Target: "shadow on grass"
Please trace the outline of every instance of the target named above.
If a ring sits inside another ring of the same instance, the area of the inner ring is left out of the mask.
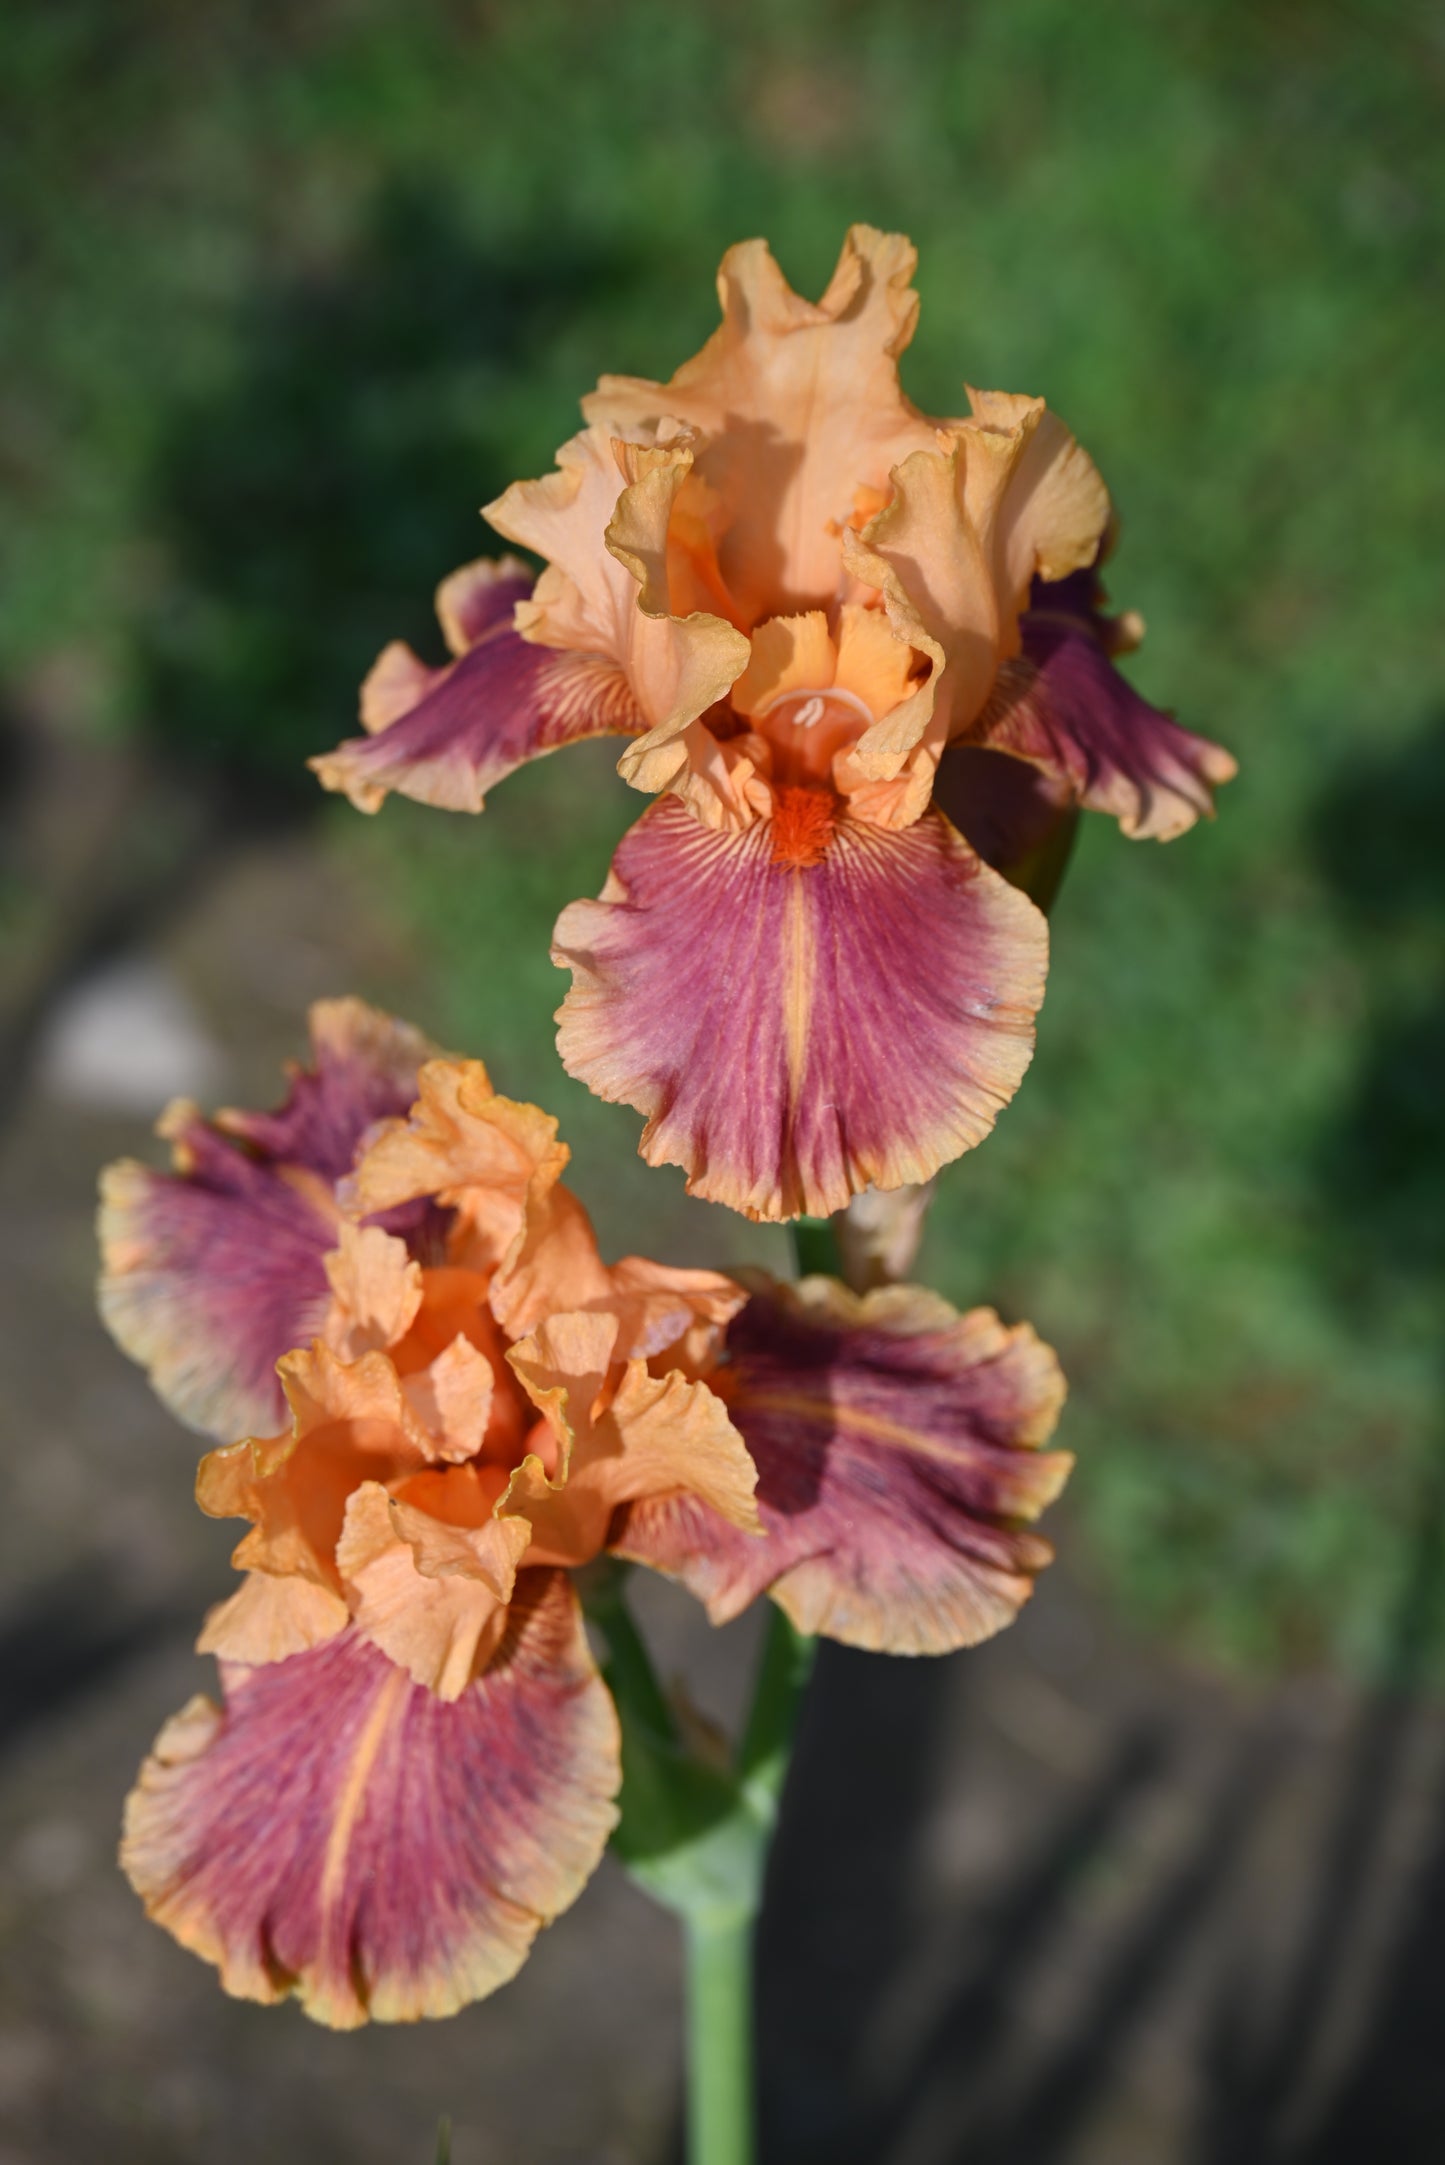
[[[168,757],[222,772],[273,807],[312,808],[321,795],[303,760],[356,730],[357,685],[390,638],[409,638],[431,656],[441,651],[430,599],[439,578],[462,562],[502,546],[479,519],[478,508],[514,477],[515,454],[505,439],[507,399],[555,335],[593,296],[626,283],[627,266],[591,247],[584,256],[554,232],[500,252],[479,247],[432,194],[397,189],[382,198],[364,238],[332,269],[293,277],[257,297],[233,330],[237,364],[232,384],[174,416],[155,469],[151,528],[165,562],[165,595],[140,644],[141,713],[153,744]]]
[[[1338,1288],[1351,1301],[1445,1272],[1445,844],[1445,718],[1442,711],[1403,749],[1380,759],[1358,761],[1340,775],[1320,803],[1315,825],[1316,857],[1336,901],[1345,940],[1366,983],[1369,1011],[1357,1080],[1336,1128],[1324,1136],[1316,1165],[1321,1204],[1340,1230]]]

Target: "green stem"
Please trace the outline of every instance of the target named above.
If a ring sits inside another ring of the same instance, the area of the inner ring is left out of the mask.
[[[626,1603],[627,1567],[602,1558],[586,1575],[586,1610],[607,1641],[603,1671],[621,1716],[624,1772],[621,1816],[612,1845],[637,1882],[682,1918],[687,1947],[688,2165],[753,2165],[754,2143],[752,1953],[754,1925],[800,1702],[816,1643],[795,1629],[782,1611],[772,1607],[750,1711],[731,1766],[719,1766],[689,1749]]]
[[[754,2145],[752,1970],[753,1919],[749,1916],[725,1920],[693,1915],[686,1920],[687,1972],[688,2165],[752,2165]]]
[[[648,1649],[626,1603],[624,1588],[628,1567],[618,1566],[609,1559],[599,1559],[599,1566],[585,1596],[586,1611],[600,1627],[608,1644],[603,1672],[615,1699],[641,1719],[657,1738],[674,1745],[678,1741],[675,1716],[656,1675]]]
[[[794,1221],[791,1228],[797,1272],[800,1277],[815,1275],[837,1275],[839,1267],[837,1249],[830,1220],[804,1217]]]
[[[817,1641],[798,1631],[780,1608],[772,1606],[752,1704],[738,1753],[738,1771],[753,1806],[773,1817],[791,1755],[793,1737],[801,1700],[812,1670]]]

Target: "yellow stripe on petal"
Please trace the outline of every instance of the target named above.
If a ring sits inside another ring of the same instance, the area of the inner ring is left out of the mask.
[[[862,1188],[920,1182],[986,1135],[1027,1068],[1048,953],[1045,920],[1032,904],[986,867],[940,815],[930,814],[896,834],[833,815],[817,792],[794,791],[825,808],[817,827],[800,824],[791,807],[737,836],[708,831],[675,802],[658,805],[624,838],[600,901],[572,904],[557,923],[553,958],[573,970],[574,984],[558,1015],[562,1062],[601,1097],[634,1105],[648,1117],[641,1147],[649,1162],[682,1164],[692,1192],[760,1218],[831,1214]]]

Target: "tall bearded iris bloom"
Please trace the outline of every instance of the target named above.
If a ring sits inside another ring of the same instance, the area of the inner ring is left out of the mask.
[[[176,1165],[165,1174],[127,1163],[106,1176],[102,1214],[104,1312],[177,1410],[223,1437],[242,1407],[265,1415],[267,1430],[207,1454],[196,1487],[204,1511],[250,1522],[234,1558],[242,1584],[207,1617],[199,1646],[221,1660],[222,1704],[198,1696],[163,1728],[128,1806],[122,1862],[152,1914],[246,1998],[298,1997],[332,2026],[446,2014],[506,1981],[596,1866],[614,1823],[621,1776],[617,1717],[586,1640],[572,1572],[607,1550],[677,1576],[722,1620],[769,1591],[802,1627],[884,1651],[937,1652],[979,1640],[1012,1618],[1050,1552],[1030,1525],[1063,1483],[1070,1459],[1045,1449],[1063,1393],[1055,1358],[1031,1332],[900,1287],[858,1299],[821,1278],[794,1289],[599,1255],[587,1216],[559,1179],[568,1155],[547,1115],[496,1095],[480,1063],[439,1058],[416,1034],[353,1001],[313,1011],[314,1058],[278,1114],[169,1115]]]
[[[627,734],[620,772],[657,802],[622,841],[601,898],[563,911],[553,954],[575,977],[559,1018],[563,1062],[599,1094],[645,1112],[644,1156],[685,1167],[692,1191],[763,1219],[834,1212],[861,1188],[918,1182],[984,1137],[1027,1067],[1048,958],[1045,921],[944,814],[995,825],[980,747],[1027,763],[1041,778],[1043,809],[1087,805],[1114,813],[1128,834],[1169,838],[1195,821],[1235,762],[1142,701],[1112,667],[1121,632],[1105,625],[1087,577],[1107,542],[1110,500],[1090,459],[1040,399],[971,390],[966,418],[935,421],[902,393],[896,364],[916,325],[915,252],[903,238],[856,226],[817,305],[794,294],[761,241],[732,248],[721,269],[722,326],[668,384],[605,376],[551,477],[513,485],[486,513],[497,530],[546,559],[535,586],[518,558],[471,566],[443,585],[438,602],[455,661],[437,671],[399,645],[384,652],[363,693],[364,736],[315,762],[324,783],[371,811],[391,789],[448,809],[480,810],[484,791],[521,762],[588,735]]]
[[[588,1647],[569,1570],[601,1552],[617,1510],[681,1487],[741,1531],[757,1525],[753,1466],[723,1404],[684,1368],[745,1297],[728,1279],[631,1260],[604,1267],[584,1211],[559,1180],[568,1155],[542,1112],[496,1096],[480,1063],[437,1058],[414,1032],[349,1000],[313,1010],[314,1059],[277,1115],[167,1116],[178,1162],[169,1174],[124,1163],[104,1179],[102,1310],[179,1412],[224,1437],[237,1411],[266,1417],[259,1436],[210,1451],[197,1476],[202,1509],[251,1521],[235,1555],[241,1588],[209,1614],[198,1645],[220,1658],[224,1704],[197,1698],[163,1729],[128,1807],[122,1863],[155,1917],[218,1967],[228,1990],[264,2001],[292,1992],[328,2024],[446,2014],[510,1978],[543,1924],[572,1900],[598,1862],[614,1822],[620,1771],[617,1719]]]

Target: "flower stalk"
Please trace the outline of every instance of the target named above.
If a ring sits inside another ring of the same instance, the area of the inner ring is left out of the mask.
[[[688,1745],[625,1600],[626,1568],[610,1564],[593,1578],[586,1593],[587,1612],[608,1645],[603,1670],[622,1723],[624,1783],[614,1848],[639,1886],[679,1917],[685,1934],[687,1995],[688,2165],[749,2165],[754,2155],[753,1944],[768,1858],[798,1714],[817,1644],[775,1609],[770,1617],[751,1707],[734,1754],[720,1765]]]
[[[750,2165],[754,2157],[755,2095],[753,2064],[753,1915],[741,1919],[713,1922],[690,1916],[686,1922],[687,1990],[687,2124],[689,2165]]]
[[[330,2027],[447,2015],[505,1985],[610,1846],[687,1937],[690,2165],[750,2165],[754,2154],[753,1941],[770,1848],[817,1635],[878,1654],[947,1654],[1007,1626],[1053,1553],[1034,1526],[1073,1464],[1050,1444],[1065,1390],[1057,1359],[1029,1325],[953,1306],[912,1279],[938,1172],[985,1137],[1029,1066],[1055,899],[1083,808],[1110,813],[1132,837],[1169,840],[1206,814],[1234,759],[1144,702],[1113,666],[1143,626],[1107,615],[1099,573],[1116,525],[1099,472],[1042,400],[971,389],[968,415],[933,420],[905,397],[896,367],[918,314],[907,240],[855,226],[819,303],[795,295],[761,241],[728,251],[719,330],[668,383],[604,376],[553,475],[512,486],[487,515],[546,562],[539,578],[516,556],[467,564],[438,590],[445,664],[388,645],[362,688],[362,734],[313,764],[369,812],[391,791],[468,813],[514,768],[588,736],[627,738],[618,771],[655,803],[621,841],[603,893],[562,911],[552,956],[574,979],[558,1018],[563,1065],[599,1095],[645,1113],[641,1155],[685,1168],[690,1193],[793,1229],[798,1283],[603,1256],[549,1114],[495,1093],[485,1069],[353,999],[317,1003],[311,1053],[274,1113],[167,1111],[168,1171],[127,1159],[103,1177],[101,1310],[178,1417],[210,1438],[196,1493],[208,1515],[245,1520],[235,1592],[209,1612],[198,1646],[220,1660],[220,1702],[195,1698],[161,1730],[128,1803],[121,1862],[151,1915],[253,2001],[291,1994]],[[634,1564],[686,1586],[718,1625],[771,1597],[750,1712],[730,1744],[661,1683],[626,1598]]]

